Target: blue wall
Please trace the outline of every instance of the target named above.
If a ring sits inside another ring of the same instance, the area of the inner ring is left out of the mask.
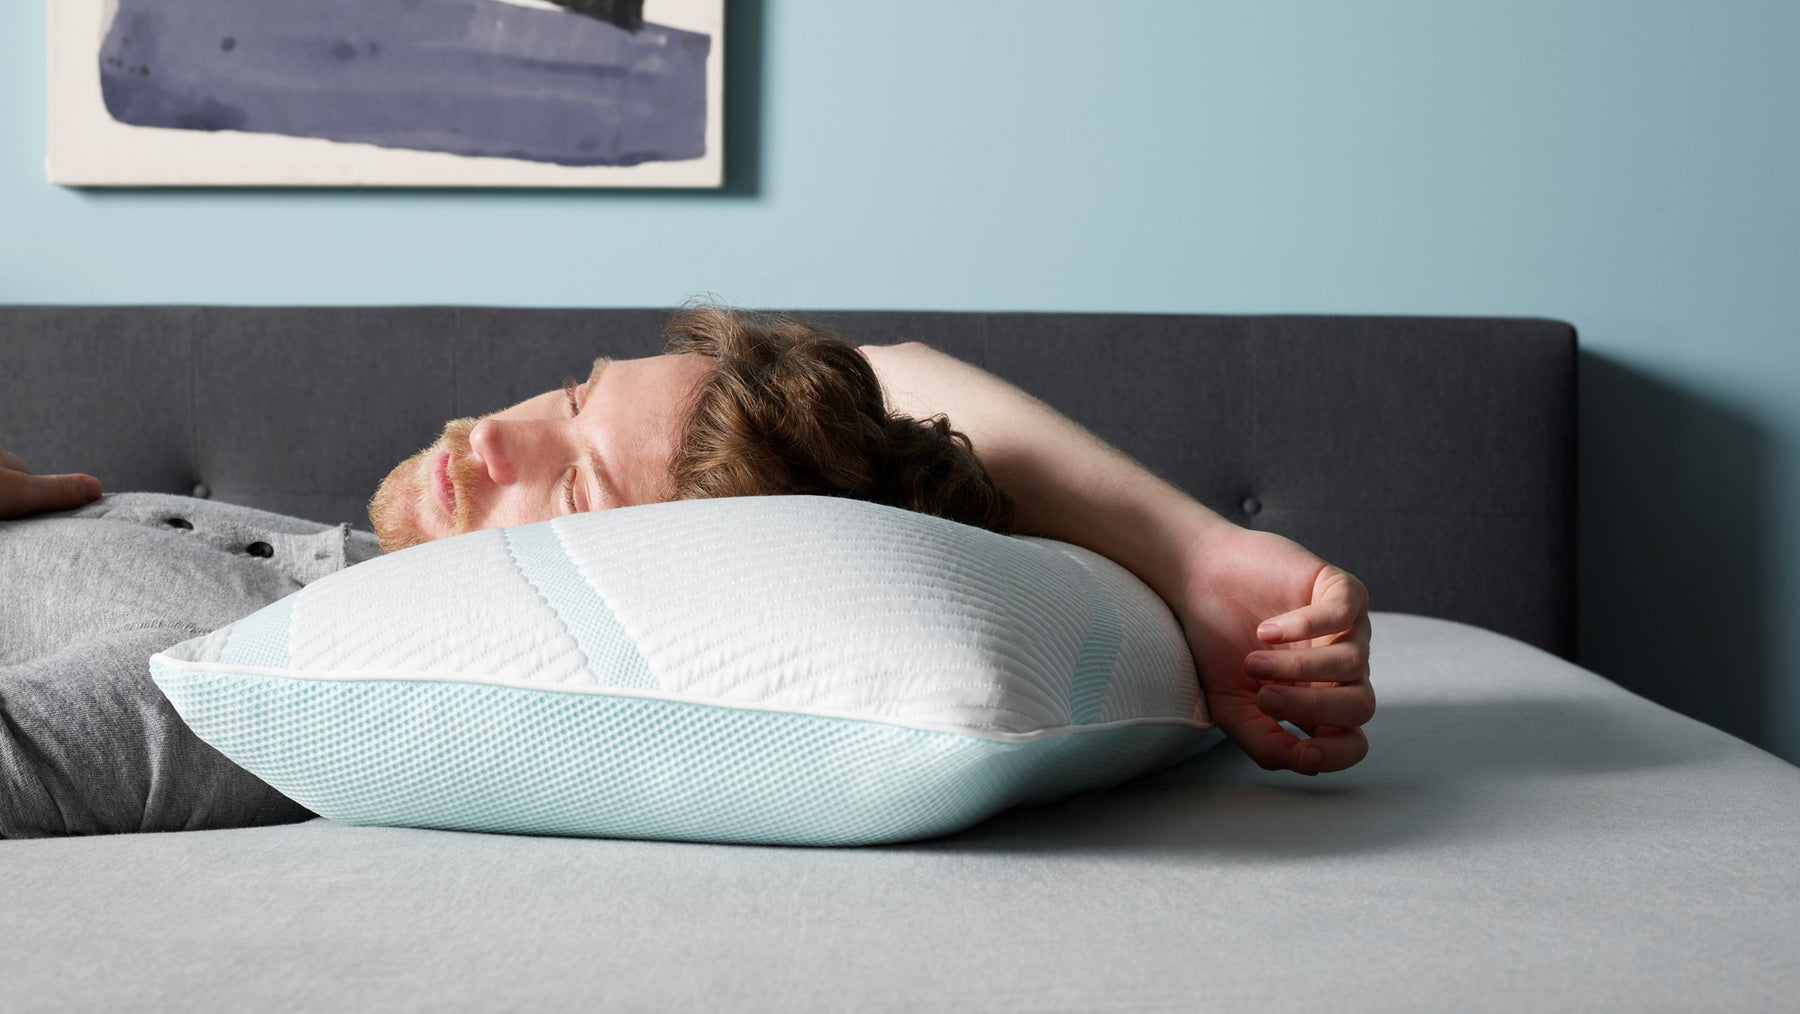
[[[879,4],[733,0],[731,193],[70,192],[44,184],[44,4],[29,1],[0,7],[0,300],[37,302],[474,303],[537,305],[665,305],[704,290],[741,305],[870,308],[1363,312],[1546,315],[1573,321],[1582,338],[1582,661],[1632,687],[1800,760],[1800,341],[1800,60],[1800,6],[1782,2],[1520,2],[1015,2]]]

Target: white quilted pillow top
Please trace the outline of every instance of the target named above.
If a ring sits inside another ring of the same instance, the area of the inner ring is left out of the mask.
[[[818,844],[887,842],[950,832],[1018,802],[1051,799],[1162,767],[1214,742],[1181,629],[1161,601],[1126,570],[1090,552],[1050,540],[1011,538],[920,514],[840,498],[764,497],[686,501],[567,516],[539,524],[470,533],[370,561],[321,580],[237,623],[153,657],[152,675],[196,733],[237,762],[320,815],[351,822],[518,832]]]

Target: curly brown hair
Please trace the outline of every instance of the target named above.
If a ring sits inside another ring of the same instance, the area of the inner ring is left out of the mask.
[[[968,439],[942,416],[920,419],[890,412],[871,364],[846,337],[818,323],[704,305],[678,310],[663,333],[669,352],[715,357],[718,367],[702,385],[670,467],[675,499],[781,494],[812,494],[853,498],[925,513],[1004,533],[1012,531],[1014,503],[977,458]]]

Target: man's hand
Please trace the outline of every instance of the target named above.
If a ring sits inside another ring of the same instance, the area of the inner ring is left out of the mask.
[[[0,448],[0,521],[36,513],[67,510],[79,507],[98,498],[102,492],[98,478],[84,474],[34,475],[21,459]]]
[[[1271,533],[1220,525],[1188,550],[1186,593],[1175,605],[1199,668],[1207,705],[1213,720],[1265,770],[1287,769],[1309,775],[1351,767],[1365,756],[1370,746],[1360,727],[1372,717],[1376,702],[1369,680],[1370,626],[1367,589],[1357,578],[1322,561],[1292,541]],[[1311,738],[1301,738],[1282,727],[1278,719],[1292,723]]]

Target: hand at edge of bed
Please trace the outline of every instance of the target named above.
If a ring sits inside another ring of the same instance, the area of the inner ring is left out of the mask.
[[[1184,594],[1172,602],[1194,653],[1211,719],[1261,767],[1310,775],[1348,768],[1366,757],[1370,745],[1361,728],[1374,714],[1376,703],[1369,677],[1370,625],[1367,588],[1357,578],[1280,535],[1217,523],[1187,547],[1182,563]],[[1282,724],[1285,720],[1307,735],[1297,736]]]

